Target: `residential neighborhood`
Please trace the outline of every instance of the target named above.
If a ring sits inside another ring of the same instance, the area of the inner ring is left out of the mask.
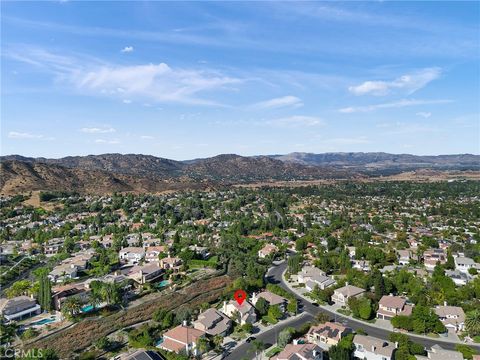
[[[397,198],[408,189],[422,189],[427,185],[412,183],[391,183],[382,196],[376,194],[376,185],[367,184],[348,199],[341,196],[347,184],[284,191],[273,189],[175,193],[163,195],[125,195],[99,196],[64,195],[49,201],[58,207],[48,211],[26,205],[23,197],[2,198],[2,298],[0,307],[7,341],[30,348],[49,348],[63,358],[83,358],[81,354],[107,354],[111,357],[136,359],[223,358],[234,360],[251,357],[282,359],[368,359],[439,358],[445,356],[468,359],[467,351],[475,352],[480,333],[476,324],[479,305],[478,287],[479,235],[478,196],[475,183],[437,184],[433,190],[449,201],[441,207],[432,200],[419,195]],[[233,296],[237,289],[245,290],[247,297],[240,303]],[[462,219],[441,213],[453,213],[454,208]]]

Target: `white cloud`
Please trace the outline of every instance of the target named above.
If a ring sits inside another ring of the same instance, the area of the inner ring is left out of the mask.
[[[124,99],[122,102],[125,104],[129,104],[133,102],[132,101],[128,99]]]
[[[123,53],[129,53],[134,51],[134,50],[133,46],[128,46],[124,47],[121,51]]]
[[[184,69],[174,69],[164,63],[155,64],[128,66],[105,66],[85,71],[79,71],[72,75],[71,80],[78,89],[85,91],[113,96],[119,96],[123,98],[127,95],[132,98],[141,98],[161,102],[170,102],[205,105],[219,105],[214,102],[198,97],[197,94],[204,91],[217,90],[224,88],[228,85],[240,83],[240,79],[229,77],[214,71],[208,71]]]
[[[143,135],[139,137],[142,139],[146,139],[147,140],[154,139],[154,136],[147,135]]]
[[[18,132],[14,131],[10,131],[8,134],[8,138],[17,139],[43,139],[44,137],[43,135],[27,133]]]
[[[98,139],[96,139],[95,142],[97,144],[119,144],[120,142],[120,141],[116,139],[112,140]]]
[[[85,127],[80,129],[81,132],[94,134],[103,133],[111,133],[116,131],[114,128],[110,127],[93,127],[89,128]]]
[[[424,118],[428,118],[433,114],[430,112],[417,112],[416,115],[419,116],[423,117]]]
[[[289,117],[280,118],[269,120],[266,123],[270,125],[282,127],[292,127],[313,126],[319,126],[325,124],[323,120],[317,117],[311,116],[294,115]]]
[[[350,92],[356,95],[366,95],[383,96],[392,92],[392,90],[400,90],[409,94],[411,94],[425,86],[432,81],[440,77],[441,69],[437,67],[426,68],[413,73],[404,75],[392,81],[378,81],[374,80],[366,81],[359,85],[355,86],[351,86],[348,88]]]
[[[301,99],[297,97],[293,96],[285,96],[283,97],[275,98],[265,101],[259,102],[253,105],[252,107],[258,109],[280,108],[281,107],[291,107],[295,108],[303,106],[303,103]]]
[[[453,101],[448,99],[432,100],[425,100],[408,99],[404,99],[394,102],[378,104],[365,106],[351,107],[342,108],[337,111],[344,113],[370,112],[378,109],[395,108],[400,108],[404,107],[421,105],[432,104],[439,104],[450,103]]]
[[[77,54],[73,57],[58,55],[41,48],[25,46],[14,50],[9,50],[7,54],[10,58],[27,63],[42,69],[54,75],[58,83],[71,84],[80,92],[90,95],[116,97],[121,100],[145,102],[178,103],[200,105],[222,105],[204,97],[203,93],[231,89],[231,85],[243,83],[243,79],[226,75],[214,69],[182,68],[174,68],[164,63],[132,65],[116,65],[94,58]]]

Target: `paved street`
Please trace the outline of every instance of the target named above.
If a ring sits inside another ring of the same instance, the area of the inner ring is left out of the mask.
[[[267,347],[275,343],[277,334],[283,329],[290,326],[295,328],[299,328],[303,324],[314,319],[315,315],[321,312],[328,314],[332,319],[336,318],[336,320],[355,330],[359,329],[363,329],[367,334],[378,338],[387,339],[391,331],[366,324],[362,322],[350,319],[341,315],[313,305],[309,302],[297,296],[301,301],[303,305],[303,310],[306,314],[300,318],[287,324],[283,322],[278,323],[274,328],[256,337],[259,340],[266,344]],[[287,265],[286,261],[278,265],[272,267],[267,274],[267,281],[271,283],[277,284],[283,288],[291,292],[289,288],[283,281],[282,275]],[[226,356],[226,360],[252,359],[255,355],[251,344],[246,343],[239,346]],[[454,343],[414,336],[409,334],[409,337],[414,341],[427,347],[430,347],[436,344],[440,344],[444,348],[454,350],[456,343]],[[468,345],[475,348],[480,351],[480,345]]]

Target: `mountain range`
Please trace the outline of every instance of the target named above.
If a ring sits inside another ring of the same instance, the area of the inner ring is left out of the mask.
[[[117,191],[155,192],[191,188],[196,189],[235,184],[271,181],[288,181],[349,178],[364,178],[372,176],[396,174],[402,172],[422,169],[443,170],[480,170],[480,156],[468,154],[429,156],[419,156],[407,154],[380,153],[292,153],[284,155],[252,156],[248,157],[231,154],[224,154],[208,158],[180,161],[139,154],[110,154],[79,156],[72,156],[56,159],[24,157],[19,155],[11,155],[0,157],[0,190],[2,194],[20,193],[36,190],[76,191],[86,193],[106,193]]]

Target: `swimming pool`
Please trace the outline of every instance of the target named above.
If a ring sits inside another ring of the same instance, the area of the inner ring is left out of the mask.
[[[169,280],[163,280],[157,284],[157,287],[162,288],[160,287],[164,287],[168,285],[169,285],[170,281],[169,283]]]
[[[160,338],[155,344],[156,347],[160,347],[160,346],[163,342],[164,341],[163,338]]]
[[[93,305],[88,305],[83,307],[82,306],[81,311],[85,313],[94,310],[94,309]]]
[[[37,321],[34,322],[29,325],[44,325],[48,323],[54,322],[56,321],[55,318],[47,318]]]

